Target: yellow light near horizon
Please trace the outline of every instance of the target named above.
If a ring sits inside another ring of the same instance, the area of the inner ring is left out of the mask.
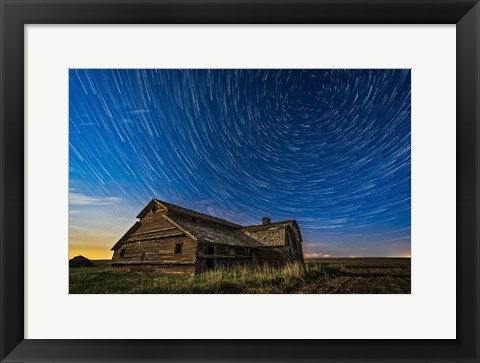
[[[82,230],[69,233],[69,259],[81,255],[89,259],[111,259],[113,252],[111,249],[118,237],[111,237],[110,235],[90,229],[91,230]]]
[[[108,260],[112,259],[113,251],[107,250],[94,249],[84,248],[70,248],[69,251],[69,259],[72,259],[73,257],[81,255],[91,260]]]

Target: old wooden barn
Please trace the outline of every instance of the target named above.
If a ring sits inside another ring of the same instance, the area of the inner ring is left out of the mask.
[[[112,266],[132,270],[148,270],[169,273],[197,273],[222,266],[228,266],[240,264],[260,264],[264,263],[281,264],[292,262],[303,262],[302,239],[299,227],[295,220],[290,220],[272,223],[269,218],[264,218],[261,225],[244,226],[155,199],[152,199],[137,216],[138,220],[112,248],[114,252],[112,259]]]

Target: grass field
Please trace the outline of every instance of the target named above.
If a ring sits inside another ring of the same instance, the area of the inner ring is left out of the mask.
[[[70,294],[209,294],[213,293],[234,294],[276,294],[281,293],[296,294],[300,293],[335,294],[406,294],[410,293],[410,258],[404,258],[348,258],[346,259],[318,259],[306,260],[305,266],[294,264],[279,268],[267,266],[249,267],[241,267],[211,271],[196,275],[164,275],[148,273],[123,271],[112,269],[108,261],[97,260],[94,267],[70,268]]]

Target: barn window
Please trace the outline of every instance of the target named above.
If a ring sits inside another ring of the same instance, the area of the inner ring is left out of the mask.
[[[231,247],[229,249],[229,255],[233,255],[231,256],[235,255],[235,248]]]
[[[247,256],[251,255],[251,248],[245,247],[245,253]]]
[[[154,204],[151,209],[152,214],[154,214],[156,212],[157,208],[158,207]]]
[[[120,256],[122,259],[125,255],[125,249],[122,249],[120,252]]]
[[[143,252],[141,257],[141,261],[144,261],[146,253],[144,252]]]
[[[197,218],[192,217],[189,219],[193,222],[197,222]]]
[[[175,243],[175,254],[181,254],[182,252],[182,245],[181,243],[177,243],[176,245]]]
[[[204,254],[209,255],[213,255],[214,253],[214,246],[212,245],[206,245],[204,248]]]

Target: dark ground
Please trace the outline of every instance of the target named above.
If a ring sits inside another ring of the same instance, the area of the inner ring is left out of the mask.
[[[317,258],[315,259],[305,259],[306,263],[336,264],[345,266],[338,275],[330,277],[327,281],[316,282],[306,285],[303,293],[347,294],[407,294],[411,293],[411,258]]]

